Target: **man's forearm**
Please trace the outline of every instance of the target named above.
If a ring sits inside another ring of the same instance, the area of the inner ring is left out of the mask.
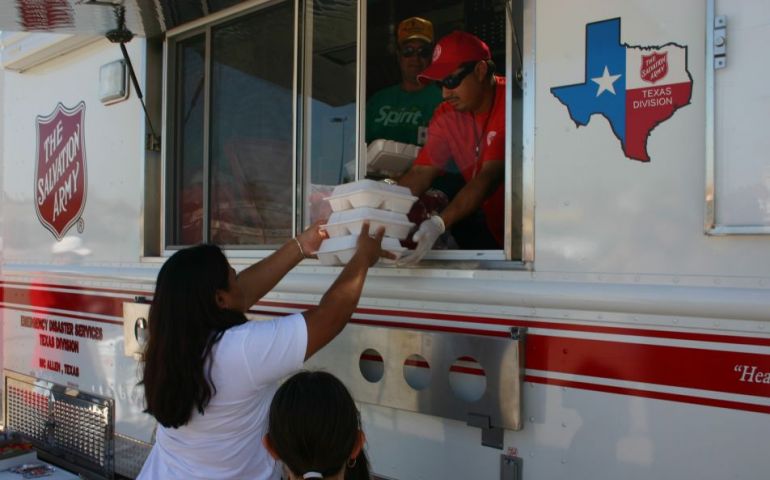
[[[470,183],[461,189],[451,202],[440,214],[447,230],[455,224],[478,210],[482,205],[488,195],[487,190],[484,186]]]
[[[500,184],[504,176],[503,163],[495,161],[487,163],[482,169],[477,176],[470,181],[456,194],[454,199],[450,203],[441,213],[441,217],[447,229],[458,222],[480,209],[486,199],[493,194]]]
[[[422,195],[430,186],[437,175],[438,170],[433,171],[432,167],[418,165],[410,168],[405,174],[398,178],[397,183],[402,186],[409,188],[413,195],[418,196]]]

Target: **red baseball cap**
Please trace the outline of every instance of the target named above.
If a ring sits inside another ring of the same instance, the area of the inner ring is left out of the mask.
[[[428,83],[435,80],[442,80],[458,69],[462,64],[475,61],[489,60],[491,56],[488,45],[473,34],[461,31],[455,31],[442,38],[434,48],[432,63],[417,78],[422,83]]]

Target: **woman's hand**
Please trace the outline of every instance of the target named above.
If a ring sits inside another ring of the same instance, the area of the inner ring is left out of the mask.
[[[328,238],[328,233],[320,227],[326,223],[326,219],[319,219],[313,223],[310,227],[298,235],[297,235],[296,239],[300,246],[305,258],[317,258],[315,254],[318,250],[322,241],[326,238]]]
[[[369,232],[370,227],[369,222],[364,222],[357,240],[357,249],[355,255],[363,257],[366,261],[368,266],[373,266],[381,257],[394,259],[396,257],[393,253],[382,250],[381,245],[385,230],[385,226],[381,227],[371,236]]]

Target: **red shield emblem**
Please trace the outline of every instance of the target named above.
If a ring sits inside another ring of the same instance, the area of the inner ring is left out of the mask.
[[[652,83],[659,81],[667,75],[668,71],[668,61],[667,56],[668,52],[654,52],[649,55],[642,55],[641,60],[640,75],[642,80]]]
[[[40,221],[59,241],[74,223],[79,220],[85,206],[87,181],[84,136],[84,125],[85,103],[81,102],[75,107],[69,110],[60,103],[50,115],[36,117],[37,137],[37,156],[34,191],[36,212]]]

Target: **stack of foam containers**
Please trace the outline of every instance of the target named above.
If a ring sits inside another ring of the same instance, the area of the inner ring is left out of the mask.
[[[327,198],[333,212],[324,228],[330,237],[323,241],[317,253],[320,262],[325,265],[337,265],[346,264],[352,257],[356,250],[357,239],[363,223],[368,220],[370,233],[376,232],[381,227],[385,228],[382,244],[382,249],[392,253],[398,258],[406,249],[402,247],[399,240],[405,239],[413,225],[406,216],[416,199],[406,187],[365,179],[335,187],[331,196]]]

